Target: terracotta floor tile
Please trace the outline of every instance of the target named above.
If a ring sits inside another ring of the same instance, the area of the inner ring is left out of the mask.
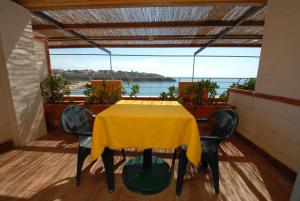
[[[97,177],[93,177],[87,176],[89,177],[83,177],[81,178],[81,182],[79,186],[73,185],[72,186],[68,192],[68,194],[78,194],[85,195],[94,196],[97,190],[99,189],[100,185],[100,181]]]
[[[0,201],[78,201],[104,201],[108,200],[113,201],[154,201],[158,200],[167,201],[191,201],[195,200],[214,201],[250,201],[254,200],[263,201],[285,201],[289,199],[292,190],[293,182],[288,177],[255,151],[237,138],[233,137],[230,141],[223,144],[220,150],[220,194],[215,196],[214,192],[213,183],[210,170],[201,170],[194,178],[184,181],[182,194],[179,198],[175,196],[176,181],[172,179],[171,185],[162,192],[154,195],[144,195],[136,193],[130,191],[124,186],[121,175],[123,162],[121,156],[117,155],[115,159],[116,172],[115,170],[115,181],[116,190],[112,193],[108,193],[102,161],[100,160],[93,164],[86,160],[83,170],[80,187],[75,185],[75,180],[77,156],[77,144],[73,137],[62,133],[52,133],[40,139],[32,142],[28,146],[18,147],[0,155]],[[127,149],[128,160],[137,154],[135,149]]]
[[[65,198],[64,197],[62,201],[91,201],[93,197],[92,196],[82,195],[72,195],[71,194],[67,195]],[[57,200],[52,200],[55,201]]]
[[[119,185],[116,186],[114,192],[110,193],[108,190],[106,185],[101,185],[99,189],[97,191],[92,201],[118,201],[120,200],[124,190],[124,188]]]
[[[124,193],[122,198],[131,199],[143,199],[143,195],[140,193],[133,192],[128,189],[126,189],[125,188]]]
[[[121,198],[120,201],[143,201],[140,199],[133,199],[125,198]]]
[[[39,195],[39,201],[58,201],[63,199],[70,190],[73,186],[74,188],[75,183],[72,180],[74,179],[66,179],[58,182],[45,188],[41,191],[40,191],[34,196],[38,197]]]

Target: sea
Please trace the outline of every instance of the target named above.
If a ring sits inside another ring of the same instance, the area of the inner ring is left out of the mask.
[[[172,86],[178,87],[178,82],[185,82],[192,81],[192,78],[188,77],[174,77],[175,82],[174,80],[173,82],[167,81],[155,81],[131,82],[123,81],[122,84],[126,91],[130,92],[131,90],[131,86],[135,84],[139,84],[140,88],[138,96],[155,97],[159,97],[160,93],[168,91],[168,88]],[[194,82],[201,80],[210,80],[217,83],[219,87],[217,90],[217,96],[228,89],[232,84],[237,82],[242,83],[249,78],[212,78],[196,77],[198,78],[194,78]],[[83,93],[84,89],[81,85],[80,87],[72,89],[71,94],[71,95],[76,96],[83,96]]]

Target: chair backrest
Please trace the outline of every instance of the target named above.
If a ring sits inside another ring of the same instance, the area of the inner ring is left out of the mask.
[[[223,108],[225,109],[218,110],[213,113],[209,118],[209,123],[212,125],[211,136],[216,136],[221,137],[225,139],[229,139],[233,134],[238,125],[239,119],[238,115],[234,110],[227,108]]]
[[[61,124],[65,132],[68,133],[75,135],[77,134],[75,133],[80,133],[91,132],[91,128],[88,116],[88,113],[92,114],[91,113],[91,112],[84,108],[80,106],[76,105],[71,105],[64,109],[61,115]]]

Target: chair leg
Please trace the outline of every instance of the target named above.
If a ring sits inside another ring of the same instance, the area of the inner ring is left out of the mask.
[[[114,164],[113,151],[111,149],[107,148],[105,148],[103,154],[102,153],[102,158],[105,170],[106,177],[107,181],[108,187],[109,192],[113,192],[115,188],[114,170]]]
[[[175,162],[177,154],[177,149],[174,149],[173,157],[172,162],[171,168],[172,167],[174,167]]]
[[[186,150],[184,150],[180,148],[179,153],[179,157],[178,172],[177,176],[176,191],[176,195],[179,196],[181,195],[183,182],[184,176],[186,169],[188,161],[186,155]]]
[[[123,160],[126,161],[126,159],[125,150],[123,149],[120,151],[122,152]]]
[[[84,162],[86,158],[90,153],[90,149],[88,148],[80,147],[79,145],[78,151],[77,166],[76,181],[76,185],[79,185],[80,184],[80,180],[82,168]]]
[[[218,152],[213,152],[209,154],[209,165],[212,172],[212,175],[214,183],[215,194],[218,194],[219,192],[219,165]]]
[[[208,166],[207,160],[205,156],[205,153],[202,153],[201,158],[201,164],[200,168],[203,170],[206,170]]]

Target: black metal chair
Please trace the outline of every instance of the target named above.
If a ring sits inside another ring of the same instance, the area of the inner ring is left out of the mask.
[[[221,143],[230,138],[233,134],[238,124],[239,120],[237,113],[233,109],[226,108],[214,112],[209,118],[199,118],[195,120],[199,123],[208,123],[212,126],[211,131],[209,136],[202,136],[200,137],[202,148],[202,154],[201,158],[202,164],[203,169],[207,169],[208,166],[210,166],[213,178],[214,184],[215,193],[218,194],[219,192],[219,164],[218,151],[220,143]],[[183,145],[179,148],[174,150],[172,165],[174,164],[178,150],[179,154],[178,174],[177,179],[176,194],[179,196],[181,193],[182,185],[185,172],[188,161],[186,157],[186,147],[187,146]]]
[[[77,167],[76,180],[76,184],[79,185],[80,183],[81,172],[83,164],[86,158],[90,153],[91,151],[92,133],[92,129],[91,122],[94,117],[95,119],[95,114],[91,111],[87,109],[77,105],[71,105],[64,109],[61,115],[61,124],[64,131],[77,137],[78,141],[78,152]],[[123,149],[122,148],[122,153],[125,161],[125,153]]]
[[[202,154],[201,159],[202,163],[202,167],[206,170],[208,165],[211,170],[214,183],[215,194],[219,194],[219,159],[218,155],[219,145],[226,140],[230,138],[233,134],[239,122],[239,118],[237,114],[234,110],[228,108],[224,108],[215,112],[207,119],[200,118],[195,120],[200,123],[208,122],[212,127],[209,136],[201,136]]]

